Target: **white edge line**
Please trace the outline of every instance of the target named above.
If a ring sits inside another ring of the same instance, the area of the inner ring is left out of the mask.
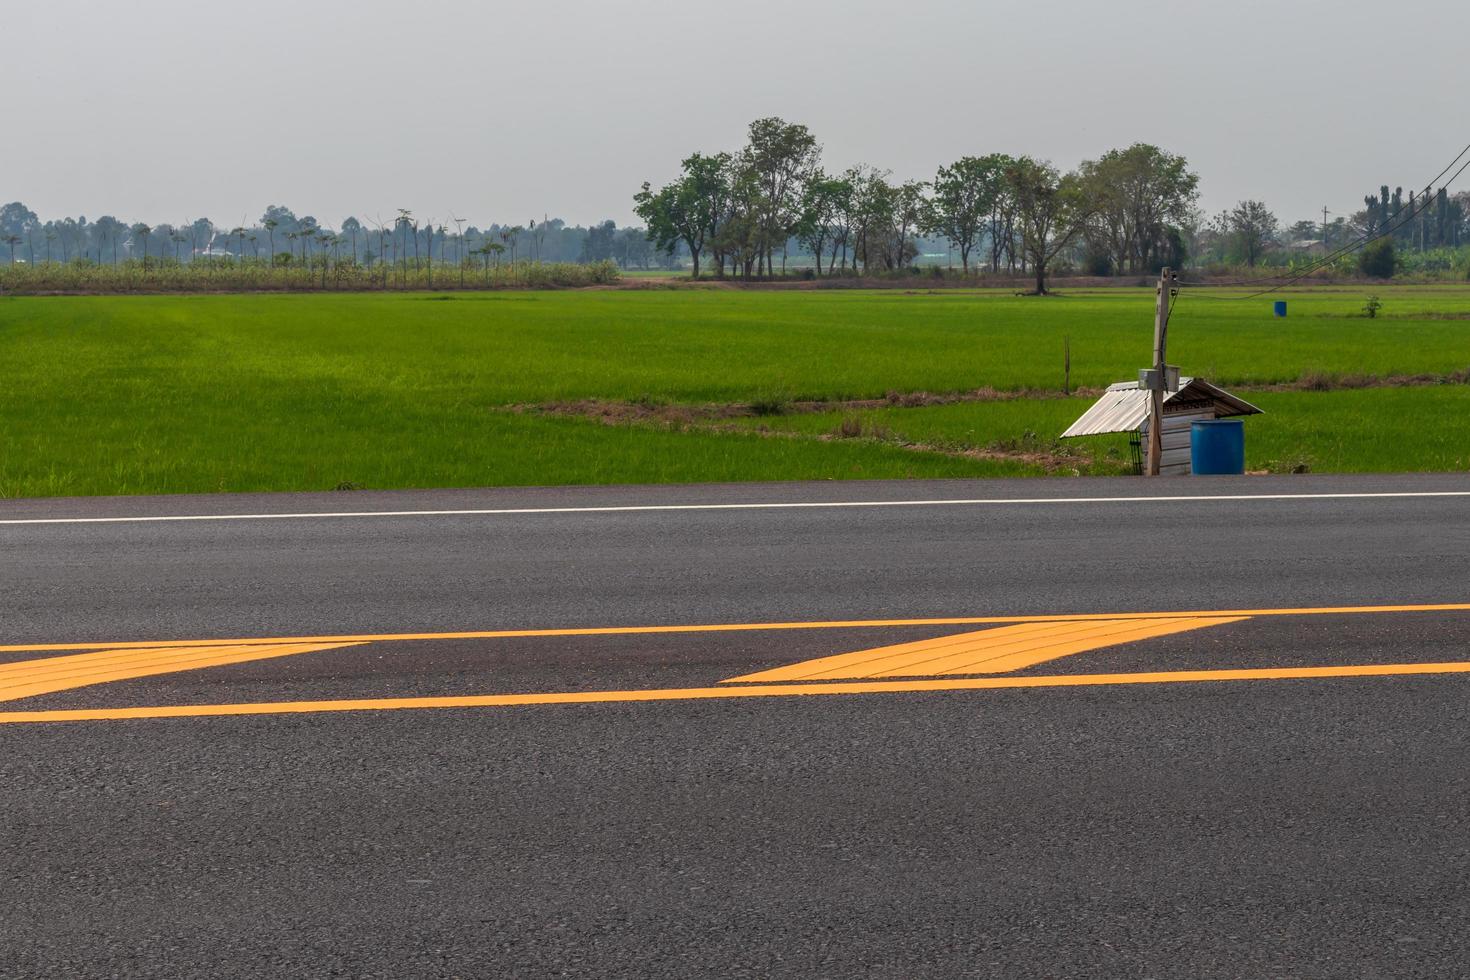
[[[1347,499],[1438,498],[1470,497],[1469,491],[1454,491],[1199,495],[1074,497],[1070,498],[994,498],[873,501],[843,501],[644,505],[525,508],[230,514],[164,515],[0,519],[0,526],[73,524],[145,523],[213,521],[336,519],[468,516],[502,516],[564,514],[788,509],[1070,504],[1249,501],[1293,501]]]

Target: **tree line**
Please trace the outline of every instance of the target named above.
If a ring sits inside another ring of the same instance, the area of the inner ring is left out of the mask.
[[[1263,201],[1245,200],[1208,218],[1199,210],[1199,179],[1184,157],[1144,142],[1109,151],[1065,173],[1043,159],[999,153],[963,156],[923,180],[900,180],[866,163],[831,172],[823,165],[821,145],[806,126],[771,117],[751,122],[741,149],[688,155],[674,180],[656,190],[646,182],[632,200],[643,227],[619,227],[611,220],[581,228],[554,217],[482,228],[461,218],[422,219],[406,208],[384,220],[347,217],[335,227],[273,204],[255,221],[227,227],[203,218],[179,223],[127,223],[111,215],[43,220],[19,201],[0,206],[0,240],[10,264],[157,268],[190,265],[233,266],[243,282],[326,282],[328,274],[381,285],[442,281],[446,265],[459,276],[532,264],[614,264],[623,269],[682,268],[686,257],[693,272],[752,279],[786,275],[792,266],[815,276],[895,274],[957,255],[961,272],[1030,276],[1041,293],[1052,271],[1096,276],[1149,275],[1162,266],[1203,269],[1304,265],[1354,241],[1382,235],[1395,247],[1372,268],[1461,269],[1470,263],[1470,191],[1451,195],[1446,187],[1409,192],[1383,185],[1351,213],[1283,224]],[[1348,271],[1353,260],[1344,258],[1328,271]]]
[[[1067,173],[1037,158],[996,153],[964,157],[937,169],[932,180],[894,180],[890,172],[861,164],[833,174],[822,166],[822,147],[807,127],[772,117],[750,123],[743,148],[733,152],[693,153],[682,161],[678,178],[656,189],[647,181],[634,197],[635,210],[660,250],[687,250],[696,278],[708,264],[717,278],[783,275],[793,250],[808,258],[816,275],[865,275],[908,268],[918,256],[920,236],[934,236],[958,255],[963,274],[982,270],[1034,277],[1035,292],[1045,293],[1047,276],[1055,264],[1090,275],[1135,275],[1191,265],[1285,263],[1326,248],[1328,239],[1375,234],[1395,221],[1406,206],[1384,188],[1382,200],[1333,225],[1299,222],[1285,229],[1264,202],[1247,199],[1208,220],[1198,208],[1199,180],[1185,158],[1144,142],[1109,151]],[[1417,226],[1397,230],[1423,247],[1458,247],[1465,234],[1470,195],[1451,196],[1444,190],[1419,197],[1423,217]]]
[[[106,266],[138,261],[146,270],[150,265],[207,262],[262,263],[275,269],[320,270],[323,266],[348,263],[370,268],[453,266],[486,267],[523,262],[588,264],[611,261],[624,268],[649,268],[678,258],[654,250],[643,228],[619,228],[611,220],[589,227],[573,226],[556,217],[514,225],[494,223],[483,229],[461,219],[421,220],[406,208],[387,220],[362,220],[349,216],[334,228],[309,215],[298,217],[290,208],[271,204],[254,223],[223,227],[205,218],[178,223],[125,222],[109,214],[90,221],[84,216],[43,221],[20,201],[0,206],[0,238],[10,263],[89,263]]]

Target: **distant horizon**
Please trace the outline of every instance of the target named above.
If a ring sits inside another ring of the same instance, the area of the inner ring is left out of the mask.
[[[1104,8],[1081,0],[1058,0],[1040,24],[999,3],[938,0],[908,17],[872,0],[790,6],[753,0],[735,14],[663,0],[620,6],[574,0],[555,6],[505,6],[431,0],[409,7],[373,0],[299,5],[280,0],[230,7],[162,0],[127,6],[54,0],[6,11],[7,65],[16,90],[6,120],[15,140],[0,176],[0,201],[20,200],[46,220],[81,215],[176,223],[202,216],[232,226],[280,203],[334,225],[407,206],[423,217],[521,224],[548,213],[575,225],[633,223],[632,196],[643,182],[668,182],[688,153],[736,149],[750,120],[773,114],[808,126],[823,145],[829,170],[865,163],[920,181],[964,154],[1024,153],[1068,170],[1113,148],[1144,141],[1185,156],[1201,178],[1201,208],[1208,216],[1247,198],[1264,201],[1285,223],[1352,212],[1382,182],[1418,189],[1467,139],[1445,130],[1444,99],[1460,86],[1461,33],[1433,28],[1461,18],[1448,0],[1405,0],[1387,20],[1376,3],[1304,0],[1288,5],[1242,0],[1226,13],[1147,0]],[[1412,45],[1393,39],[1396,25],[1414,28]]]
[[[106,217],[113,217],[124,223],[170,224],[176,227],[185,227],[201,219],[210,221],[221,235],[233,227],[255,228],[269,208],[286,207],[303,220],[310,219],[326,230],[339,230],[343,222],[354,218],[365,227],[392,226],[398,208],[380,209],[371,213],[350,212],[334,220],[325,219],[311,208],[295,208],[290,201],[270,201],[238,220],[218,220],[211,214],[190,215],[174,220],[165,215],[135,214],[119,208],[103,209],[91,214],[81,210],[46,213],[22,195],[4,193],[9,185],[0,185],[0,207],[13,202],[23,205],[35,213],[41,223],[85,218],[90,222]],[[486,222],[451,211],[446,218],[410,209],[418,221],[453,229],[457,218],[467,231],[507,227],[527,227],[532,220],[537,223],[561,221],[565,227],[587,229],[612,220],[618,228],[642,227],[644,223],[630,211],[617,217],[609,213],[595,219],[571,219],[556,211],[542,211],[541,216],[525,219],[493,218]],[[1279,217],[1283,229],[1298,221],[1322,222],[1322,208],[1311,214],[1284,213],[1261,195],[1247,195],[1215,208],[1203,206],[1209,198],[1207,179],[1201,174],[1201,213],[1207,222],[1221,211],[1245,200],[1260,200]],[[1363,196],[1385,185],[1384,180],[1370,186],[1365,184],[1362,192],[1353,203],[1334,209],[1328,201],[1329,223],[1341,218],[1350,218],[1364,208]],[[1401,188],[1405,194],[1422,192],[1423,185],[1391,180],[1385,183],[1391,190]],[[1470,183],[1463,178],[1449,190],[1452,195],[1470,190]],[[1448,161],[1455,151],[1449,148],[1444,159]],[[631,202],[635,188],[628,196]]]

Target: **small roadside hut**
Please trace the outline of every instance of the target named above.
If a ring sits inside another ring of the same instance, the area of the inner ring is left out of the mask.
[[[1261,414],[1260,409],[1219,387],[1199,378],[1180,377],[1178,391],[1164,393],[1160,475],[1187,475],[1191,473],[1191,424],[1196,421]],[[1110,433],[1132,432],[1135,470],[1142,473],[1142,448],[1147,438],[1151,394],[1134,380],[1110,385],[1102,397],[1062,434],[1062,439]]]

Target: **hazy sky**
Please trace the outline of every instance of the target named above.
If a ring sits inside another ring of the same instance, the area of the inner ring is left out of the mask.
[[[203,215],[230,226],[278,202],[334,226],[348,215],[387,217],[403,206],[422,218],[522,221],[545,212],[576,222],[631,219],[630,198],[643,180],[666,181],[687,152],[737,148],[750,119],[771,114],[807,124],[823,144],[829,170],[864,161],[919,179],[960,155],[1027,152],[1067,167],[1114,147],[1145,140],[1186,155],[1201,176],[1204,208],[1211,213],[1245,196],[1263,198],[1285,221],[1360,207],[1363,192],[1385,181],[1413,186],[1435,174],[1466,143],[1467,19],[1463,0],[1215,0],[1120,0],[843,2],[500,0],[0,0],[7,137],[0,155],[0,201],[21,199],[46,218],[79,214],[175,222]]]

